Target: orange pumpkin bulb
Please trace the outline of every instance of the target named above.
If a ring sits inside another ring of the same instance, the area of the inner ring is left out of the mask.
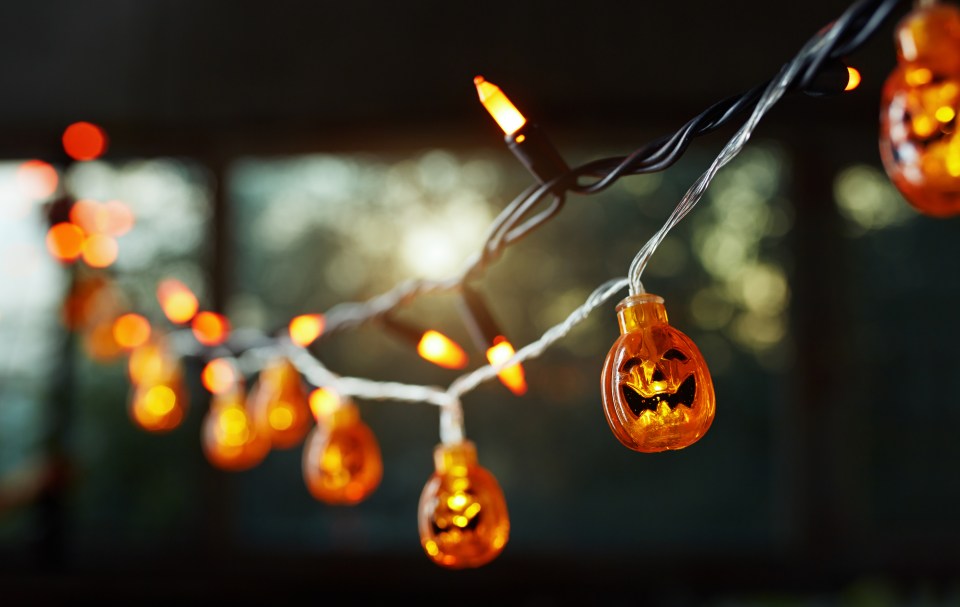
[[[318,418],[318,425],[307,439],[302,460],[303,475],[307,488],[316,499],[331,504],[356,504],[370,495],[381,482],[383,468],[381,454],[377,440],[369,428],[360,418],[358,409],[353,403],[343,402],[335,410],[324,413]]]
[[[306,393],[299,373],[288,359],[279,359],[263,369],[257,383],[251,391],[250,402],[250,409],[253,415],[257,431],[270,439],[273,447],[282,449],[291,448],[302,441],[310,426],[311,416]]]
[[[248,469],[260,463],[266,456],[270,448],[270,440],[257,432],[251,416],[244,405],[243,390],[240,385],[235,388],[213,396],[210,408],[203,422],[202,433],[202,444],[205,455],[211,464],[224,470],[237,471]]]
[[[614,435],[628,448],[643,452],[656,452],[687,447],[705,434],[714,419],[715,399],[711,377],[701,353],[690,338],[669,325],[662,297],[650,294],[628,296],[616,307],[621,334],[605,358],[601,381],[604,412]]]
[[[909,203],[922,212],[931,216],[944,217],[960,213],[960,137],[957,132],[957,115],[960,111],[960,10],[948,3],[915,8],[895,28],[899,64],[890,75],[884,87],[881,106],[880,151],[888,175]]]
[[[160,339],[153,339],[133,350],[130,355],[129,368],[132,386],[132,393],[129,405],[129,411],[131,418],[136,425],[149,432],[164,432],[174,429],[183,421],[188,405],[187,392],[183,387],[182,369],[178,359],[171,354],[164,341]]]
[[[505,499],[499,486],[492,474],[478,464],[475,445],[468,440],[458,444],[437,446],[434,453],[435,471],[422,491],[419,504],[419,531],[422,546],[430,559],[440,566],[453,569],[479,567],[491,561],[501,553],[508,540],[510,526]]]

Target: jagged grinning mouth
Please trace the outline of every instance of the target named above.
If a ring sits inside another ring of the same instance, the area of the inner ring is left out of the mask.
[[[665,403],[672,409],[681,404],[692,409],[696,394],[696,378],[691,373],[673,393],[662,393],[649,397],[644,397],[628,384],[622,384],[622,391],[624,398],[634,415],[638,417],[646,410],[656,411],[661,402]]]

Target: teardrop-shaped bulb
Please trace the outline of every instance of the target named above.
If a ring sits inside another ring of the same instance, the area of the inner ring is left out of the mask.
[[[257,431],[270,439],[273,447],[283,449],[290,448],[300,443],[309,429],[311,422],[311,416],[306,394],[300,374],[288,359],[283,358],[272,362],[261,371],[258,381],[251,390],[249,407],[254,417]]]
[[[363,500],[373,492],[381,481],[383,467],[380,449],[374,434],[360,418],[358,408],[353,403],[343,402],[336,410],[318,417],[318,425],[310,434],[305,444],[302,463],[304,480],[311,494],[318,500],[331,504],[354,504]]]
[[[420,497],[418,525],[422,545],[428,557],[440,566],[453,569],[479,567],[491,561],[501,553],[508,540],[510,526],[505,499],[497,482],[491,473],[478,464],[475,445],[468,440],[457,444],[437,446],[434,453],[435,471],[426,484]]]
[[[270,440],[257,432],[251,416],[244,405],[243,389],[238,385],[236,388],[213,396],[210,408],[203,422],[202,433],[202,444],[205,455],[210,463],[223,470],[238,471],[248,469],[260,463],[266,456],[270,448]]]

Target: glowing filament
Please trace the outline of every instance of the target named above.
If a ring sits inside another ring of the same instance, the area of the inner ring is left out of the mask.
[[[465,367],[468,361],[467,355],[459,345],[441,333],[433,330],[428,330],[423,335],[418,344],[417,350],[421,357],[442,367],[453,369],[460,369]]]
[[[476,76],[474,81],[481,102],[507,136],[512,135],[525,125],[526,119],[517,109],[498,86],[485,80],[482,76]]]

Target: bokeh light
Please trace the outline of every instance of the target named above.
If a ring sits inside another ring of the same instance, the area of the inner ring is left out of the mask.
[[[228,360],[221,358],[210,360],[204,368],[201,374],[201,380],[204,387],[213,394],[220,394],[234,388],[238,380],[237,372],[233,364]]]
[[[309,314],[298,316],[292,319],[289,325],[289,333],[291,340],[296,344],[302,347],[308,346],[322,334],[325,324],[325,320],[322,314]]]
[[[223,315],[208,311],[204,311],[196,315],[193,319],[192,326],[193,334],[200,343],[207,346],[214,346],[222,344],[228,337],[230,329],[230,325],[228,320]]]
[[[99,157],[106,151],[107,143],[107,137],[103,130],[98,126],[88,122],[78,122],[70,125],[64,132],[62,141],[65,152],[74,160],[85,161],[93,160]]]
[[[17,187],[24,196],[33,200],[41,200],[49,197],[56,192],[59,181],[59,177],[55,168],[48,163],[40,160],[32,160],[22,163],[17,170],[16,177]]]
[[[197,298],[189,288],[181,282],[175,279],[164,279],[157,286],[157,298],[166,317],[175,324],[182,324],[188,322],[196,315],[199,305]]]
[[[82,248],[82,255],[83,259],[90,267],[97,268],[105,268],[110,266],[116,261],[118,254],[118,245],[115,239],[110,236],[99,234],[92,234],[83,241]]]
[[[113,328],[113,336],[118,345],[126,349],[131,349],[136,348],[146,343],[150,336],[151,332],[151,327],[149,321],[141,315],[133,313],[128,313],[119,317],[114,321]]]
[[[51,227],[47,233],[46,242],[48,250],[56,259],[66,262],[72,262],[79,258],[83,250],[85,238],[84,232],[74,224],[67,222],[61,222]]]

